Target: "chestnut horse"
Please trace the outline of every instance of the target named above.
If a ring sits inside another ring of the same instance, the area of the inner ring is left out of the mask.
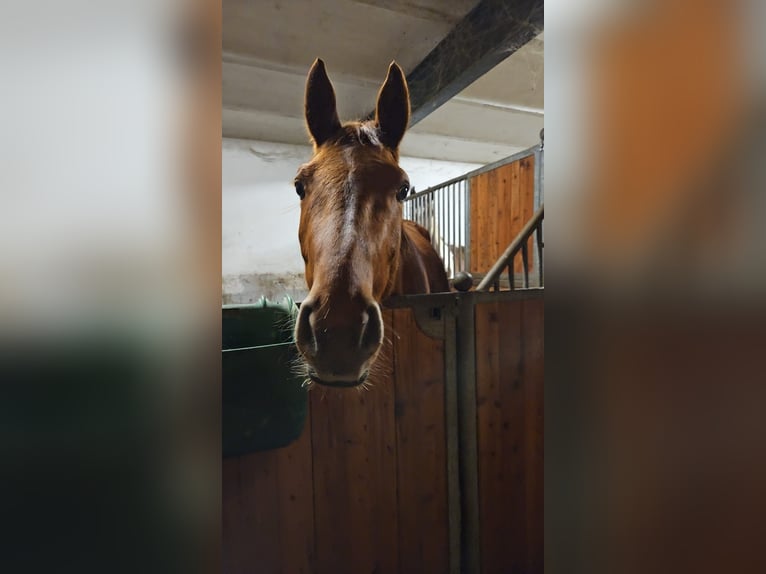
[[[416,223],[403,220],[402,203],[411,188],[406,174],[398,165],[398,147],[408,125],[410,108],[408,88],[402,69],[393,61],[378,96],[374,120],[341,123],[338,117],[334,90],[321,59],[316,59],[308,75],[305,98],[305,117],[314,148],[313,159],[301,166],[295,179],[296,190],[301,200],[299,238],[309,293],[301,305],[295,329],[295,340],[311,381],[322,385],[352,387],[364,383],[385,339],[380,304],[388,295],[411,294],[450,291],[443,263],[431,244],[428,232]]]

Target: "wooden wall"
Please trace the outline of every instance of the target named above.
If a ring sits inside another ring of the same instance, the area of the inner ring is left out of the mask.
[[[497,303],[481,303],[476,306],[476,362],[478,449],[479,466],[480,546],[483,574],[543,573],[543,421],[543,298]]]
[[[315,388],[310,393],[310,415],[300,440],[285,448],[223,461],[223,571],[228,574],[273,574],[448,573],[448,515],[444,402],[444,340],[428,337],[417,326],[411,308],[384,311],[387,333],[392,342],[382,359],[383,379],[369,392]],[[479,466],[482,533],[483,572],[542,572],[542,299],[476,305],[476,328]]]
[[[470,273],[486,273],[518,234],[534,213],[534,193],[535,157],[532,155],[470,178],[470,248]],[[533,270],[533,244],[531,240],[528,246],[530,257],[528,263],[529,271]],[[522,272],[521,257],[516,257],[515,272]]]
[[[444,407],[444,341],[429,338],[418,329],[410,309],[385,310],[386,329],[393,343],[385,351],[382,366],[386,382],[380,382],[369,392],[315,388],[310,392],[310,418],[300,440],[285,448],[223,461],[223,540],[224,572],[230,574],[312,573],[321,574],[448,572],[447,494]]]

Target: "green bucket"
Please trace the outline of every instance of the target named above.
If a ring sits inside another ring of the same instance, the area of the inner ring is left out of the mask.
[[[294,373],[292,368],[297,352],[293,343],[292,327],[299,308],[288,296],[279,304],[261,298],[256,304],[223,306],[222,313],[222,448],[224,458],[283,447],[297,439],[302,433],[308,410],[307,389],[302,386],[303,380]]]

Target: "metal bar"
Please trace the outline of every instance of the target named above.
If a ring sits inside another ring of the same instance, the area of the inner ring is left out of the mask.
[[[510,260],[519,249],[522,243],[527,241],[533,230],[544,217],[544,204],[533,217],[526,223],[524,227],[493,266],[479,285],[476,290],[484,290],[495,281],[496,277],[502,273]]]
[[[451,211],[450,194],[451,184],[445,187],[445,198],[447,214],[447,219],[446,224],[445,235],[446,257],[445,264],[448,268],[451,264],[450,260],[449,260],[451,252],[449,248],[451,240],[451,218],[452,216]]]
[[[538,276],[539,286],[543,288],[544,282],[543,255],[543,235],[542,230],[543,224],[542,220],[538,223],[536,234],[536,238],[538,257]]]
[[[509,286],[510,290],[514,290],[515,289],[514,280],[514,262],[512,259],[508,266],[508,274]]]
[[[446,268],[448,264],[448,258],[449,254],[448,243],[449,216],[448,207],[448,186],[445,186],[442,190],[442,200],[443,202],[442,207],[444,214],[444,223],[441,234],[441,238],[444,254],[443,262]]]
[[[471,267],[471,194],[470,179],[466,177],[465,184],[465,192],[466,196],[465,205],[465,216],[466,238],[465,242],[466,246],[466,264],[465,271],[470,273]]]
[[[528,241],[526,239],[521,245],[522,260],[523,264],[524,284],[524,288],[529,288],[528,258],[528,250],[527,245]]]
[[[539,149],[537,153],[536,162],[537,167],[535,181],[536,186],[537,206],[544,204],[544,161],[545,154],[544,149]]]
[[[439,209],[440,223],[438,231],[438,239],[440,247],[440,254],[442,259],[442,263],[445,264],[446,262],[446,254],[445,250],[443,233],[444,227],[445,218],[444,201],[444,195],[443,188],[439,188]]]
[[[421,225],[422,225],[422,218],[423,202],[423,198],[422,196],[418,198],[418,199],[416,207],[416,222]]]
[[[455,213],[455,184],[453,183],[450,187],[450,202],[452,206],[452,226],[451,224],[452,234],[450,244],[452,247],[452,257],[450,257],[451,261],[452,275],[455,276],[455,243],[458,243],[455,240],[455,230],[457,226],[457,216]]]
[[[449,235],[449,201],[448,192],[449,186],[447,185],[442,188],[442,199],[443,203],[442,207],[444,212],[444,224],[441,235],[441,240],[443,245],[444,255],[443,261],[446,270],[449,264],[449,254],[448,244],[449,240],[448,233]]]
[[[407,199],[415,198],[432,190],[442,188],[458,182],[481,174],[495,169],[502,166],[533,155],[539,150],[539,144],[536,145],[501,159],[493,163],[485,165],[470,172],[456,177],[421,191],[417,192]]]
[[[457,252],[458,260],[456,267],[457,271],[464,271],[465,268],[464,263],[464,215],[463,207],[464,203],[464,181],[462,181],[457,184],[457,194],[458,244]]]
[[[431,193],[429,197],[429,228],[428,226],[429,233],[433,233],[435,229],[435,199],[436,201],[435,193]]]
[[[527,157],[534,155],[535,151],[539,148],[539,144],[537,144],[528,148],[489,164],[487,164],[479,168],[464,175],[465,178],[472,177],[485,173]]]
[[[462,522],[461,542],[462,550],[461,572],[468,574],[478,574],[480,570],[480,530],[478,473],[476,371],[474,298],[458,296],[457,340],[458,402],[461,500]]]
[[[448,305],[457,298],[469,298],[477,303],[518,301],[542,298],[544,297],[544,289],[528,289],[530,290],[504,291],[497,293],[493,293],[485,291],[473,291],[466,293],[438,293],[410,295],[391,296],[385,300],[383,306],[387,308],[417,308],[421,307],[430,308]]]
[[[541,144],[535,152],[535,168],[534,191],[533,205],[536,212],[542,202],[540,186],[541,182],[540,178],[542,173],[541,165],[543,160],[543,153],[542,140]],[[539,273],[540,267],[540,259],[538,256],[538,252],[536,249],[532,254],[532,267],[537,269]],[[542,134],[542,129],[540,133]]]
[[[234,348],[230,348],[222,349],[222,353],[239,352],[260,349],[280,347],[294,345],[294,341],[287,341],[285,342],[277,343],[244,347]]]
[[[444,344],[445,376],[445,422],[447,465],[448,525],[449,555],[449,574],[460,574],[461,562],[461,507],[460,484],[459,415],[457,356],[457,310],[455,304],[445,307],[444,322],[445,335]]]

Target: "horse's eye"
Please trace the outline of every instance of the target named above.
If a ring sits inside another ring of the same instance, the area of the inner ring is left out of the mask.
[[[410,187],[409,182],[405,182],[399,189],[396,196],[398,201],[404,201],[404,200],[407,196],[410,190]]]
[[[293,183],[295,183],[295,187],[297,195],[302,199],[305,197],[305,189],[303,183],[299,180],[297,180]]]

